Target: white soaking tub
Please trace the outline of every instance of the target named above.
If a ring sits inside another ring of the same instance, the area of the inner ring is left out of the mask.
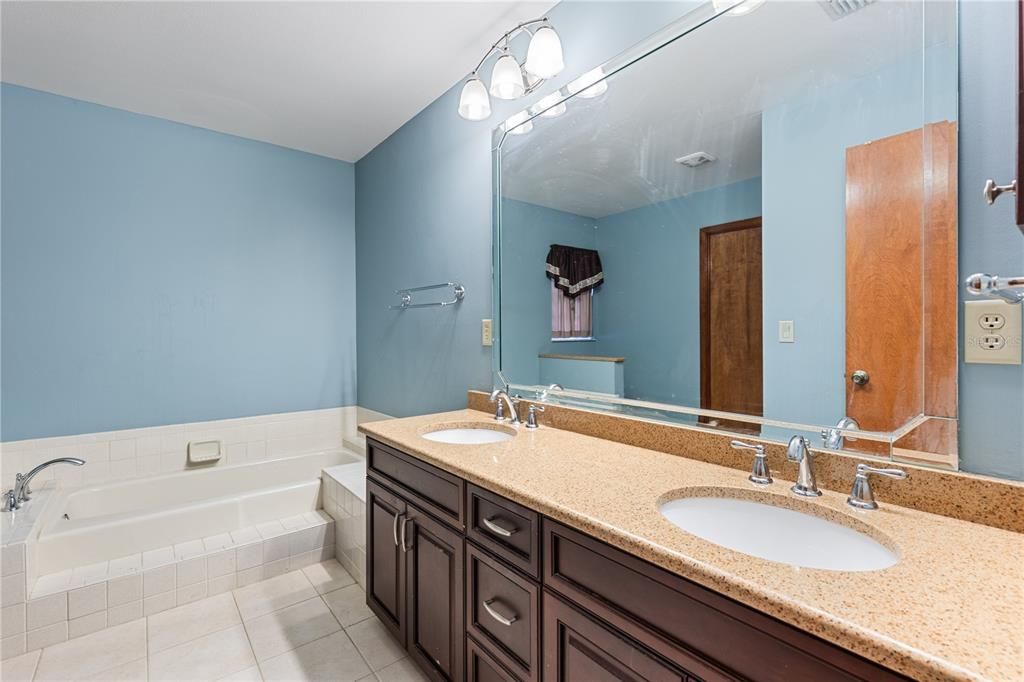
[[[59,492],[47,507],[34,543],[35,575],[44,575],[216,535],[320,509],[321,470],[325,467],[357,461],[357,457],[345,451],[333,451],[169,474]]]

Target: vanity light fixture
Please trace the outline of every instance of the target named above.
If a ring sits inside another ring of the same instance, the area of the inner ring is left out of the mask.
[[[499,99],[514,100],[531,93],[544,82],[564,70],[564,62],[560,38],[546,17],[521,23],[501,36],[482,57],[464,85],[460,96],[458,108],[459,115],[466,120],[477,121],[487,119],[491,112],[489,95]],[[530,39],[525,60],[521,65],[511,50],[511,41],[522,33],[529,35]],[[489,88],[485,87],[477,74],[487,59],[497,53],[498,57],[492,69]]]
[[[568,84],[568,89],[571,94],[575,94],[579,97],[585,99],[594,98],[603,94],[607,91],[608,87],[603,70],[599,67],[585,73],[581,76]]]
[[[544,97],[530,108],[530,113],[537,114],[544,118],[552,118],[560,116],[566,112],[566,104],[561,101],[564,97],[561,92],[557,91]]]
[[[736,5],[734,0],[712,0],[713,6],[716,14],[726,12],[731,16],[741,16],[749,14],[761,7],[767,0],[746,0]]]

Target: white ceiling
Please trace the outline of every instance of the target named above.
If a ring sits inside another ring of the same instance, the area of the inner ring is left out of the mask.
[[[556,119],[536,119],[532,133],[508,137],[502,147],[502,195],[594,219],[761,175],[761,111],[796,94],[813,96],[814,89],[869,74],[892,62],[922,55],[922,3],[882,0],[836,22],[815,2],[770,2],[744,17],[722,16],[609,78],[608,92],[596,99],[567,101],[567,113]],[[929,6],[929,42],[951,41],[955,32],[955,4],[935,3]],[[701,150],[718,158],[717,162],[693,169],[674,163],[675,158]]]
[[[3,0],[0,75],[5,82],[353,162],[357,161],[466,74],[497,36],[520,21],[543,15],[555,1],[407,2],[27,2]]]

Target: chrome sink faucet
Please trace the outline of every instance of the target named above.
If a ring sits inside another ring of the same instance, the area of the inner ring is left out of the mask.
[[[498,388],[493,390],[490,396],[490,402],[497,403],[496,411],[494,419],[500,421],[506,420],[505,410],[507,405],[508,417],[511,424],[518,425],[520,421],[518,414],[517,406],[520,401],[519,398],[513,397],[508,394],[506,390]]]
[[[46,468],[54,464],[65,463],[80,466],[85,465],[85,460],[72,457],[67,457],[50,460],[35,467],[27,474],[17,473],[14,488],[4,493],[2,511],[7,512],[18,510],[22,507],[23,503],[31,499],[31,491],[29,484],[36,475]]]
[[[809,448],[809,441],[803,436],[795,435],[790,439],[787,450],[787,458],[791,461],[799,463],[799,470],[797,480],[791,489],[795,494],[807,497],[816,497],[822,494],[816,484],[813,467],[813,456]]]

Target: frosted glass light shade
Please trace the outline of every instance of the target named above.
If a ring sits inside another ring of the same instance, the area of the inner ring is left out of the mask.
[[[552,118],[560,116],[566,112],[566,103],[558,101],[563,98],[561,92],[555,92],[543,98],[531,107],[531,112],[545,118]]]
[[[607,83],[604,79],[604,71],[599,67],[588,72],[568,84],[569,91],[581,98],[593,98],[601,95],[609,89]]]
[[[521,111],[508,118],[505,122],[505,129],[509,135],[522,135],[531,132],[533,128],[533,122],[529,119],[529,114],[525,111]]]
[[[459,115],[466,120],[477,121],[483,120],[489,117],[491,113],[490,99],[486,88],[479,78],[471,77],[465,84],[461,92],[458,109]]]
[[[495,97],[508,100],[522,97],[525,92],[525,88],[522,70],[515,58],[506,52],[499,57],[493,68],[490,87],[490,93]]]
[[[563,54],[560,39],[556,31],[548,25],[539,28],[531,38],[524,67],[527,72],[543,79],[549,79],[561,72],[564,68]]]

